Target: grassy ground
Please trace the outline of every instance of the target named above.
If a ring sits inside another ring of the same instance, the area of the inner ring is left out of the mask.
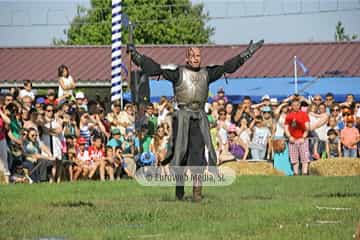
[[[352,239],[357,224],[360,220],[360,177],[269,177],[255,176],[253,177],[238,177],[235,183],[227,187],[207,187],[204,192],[205,197],[202,203],[183,202],[175,201],[173,188],[142,187],[130,180],[115,182],[84,182],[55,184],[19,185],[0,186],[0,239],[43,239],[53,237],[64,239],[245,239],[253,240],[264,239],[292,239]],[[319,209],[316,207],[345,208],[340,210],[328,209]],[[187,188],[187,195],[190,195],[191,188]]]

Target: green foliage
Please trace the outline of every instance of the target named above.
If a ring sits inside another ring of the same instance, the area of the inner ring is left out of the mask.
[[[123,10],[136,25],[134,33],[134,40],[136,44],[193,44],[210,43],[210,37],[214,34],[214,28],[206,25],[208,20],[208,13],[204,13],[204,8],[203,4],[192,4],[190,0],[123,0]],[[89,9],[79,6],[77,11],[77,15],[73,20],[69,29],[65,32],[67,40],[54,39],[53,44],[57,45],[61,44],[76,45],[107,45],[111,44],[111,0],[91,0],[91,8]],[[126,28],[123,32],[123,43],[126,43],[128,39],[128,32]]]
[[[235,183],[227,187],[205,187],[203,203],[193,203],[189,201],[175,201],[174,187],[143,187],[131,180],[122,180],[114,182],[83,181],[74,183],[0,186],[0,239],[38,239],[54,237],[68,239],[192,239],[200,240],[219,239],[273,240],[286,239],[296,240],[305,239],[324,239],[328,240],[351,239],[360,220],[359,177],[275,177],[258,176],[254,177],[238,177]],[[191,188],[186,188],[186,197],[191,195]],[[344,210],[334,210],[330,208],[347,208]],[[323,207],[331,209],[320,209],[316,206]]]
[[[341,21],[338,21],[337,25],[336,26],[335,37],[335,41],[339,42],[344,41],[350,41],[355,40],[359,37],[358,36],[357,34],[353,34],[351,37],[345,33],[345,29]]]

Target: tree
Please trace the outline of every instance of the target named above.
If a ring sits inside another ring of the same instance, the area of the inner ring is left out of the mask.
[[[335,41],[339,42],[344,41],[349,41],[357,39],[358,36],[355,34],[354,34],[350,37],[349,35],[345,34],[345,28],[343,26],[341,21],[338,21],[337,25],[336,26],[335,37]]]
[[[203,4],[192,4],[190,0],[123,0],[123,13],[127,14],[131,20],[136,26],[134,32],[134,41],[138,44],[195,44],[210,43],[210,37],[214,34],[214,28],[206,25],[209,19],[209,14],[204,12]],[[64,32],[67,38],[66,40],[53,39],[53,44],[84,45],[107,45],[111,44],[111,0],[91,0],[91,8],[89,9],[79,6],[77,12],[77,16],[73,19],[69,29]],[[128,31],[124,28],[123,35],[123,43],[127,42]]]

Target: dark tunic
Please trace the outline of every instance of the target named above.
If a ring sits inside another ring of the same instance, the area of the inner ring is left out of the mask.
[[[132,58],[135,64],[141,67],[143,71],[150,75],[161,75],[167,80],[171,81],[174,87],[175,97],[179,107],[179,110],[175,112],[173,122],[173,134],[170,143],[170,148],[168,152],[167,159],[164,163],[170,162],[173,166],[203,166],[207,165],[212,166],[216,166],[216,154],[211,141],[208,119],[203,107],[207,99],[208,90],[209,84],[220,78],[226,73],[234,73],[252,54],[244,52],[226,61],[223,65],[209,66],[202,68],[194,68],[188,65],[184,66],[162,66],[149,57],[140,54],[136,51],[132,51]],[[185,91],[187,82],[183,82],[190,79],[185,79],[189,74],[195,76],[192,80],[193,89]],[[206,162],[204,153],[206,145],[209,153],[208,162]],[[198,85],[195,80],[202,81],[197,87],[194,85]],[[206,92],[206,98],[203,97]]]

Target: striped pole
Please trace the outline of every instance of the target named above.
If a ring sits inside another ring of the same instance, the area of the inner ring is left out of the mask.
[[[121,46],[122,42],[121,35],[121,30],[122,5],[121,0],[112,0],[112,77],[111,84],[112,82],[111,95],[111,101],[113,102],[120,99],[121,103],[121,108],[123,104],[122,87],[122,83],[121,68],[122,64],[121,51]]]

